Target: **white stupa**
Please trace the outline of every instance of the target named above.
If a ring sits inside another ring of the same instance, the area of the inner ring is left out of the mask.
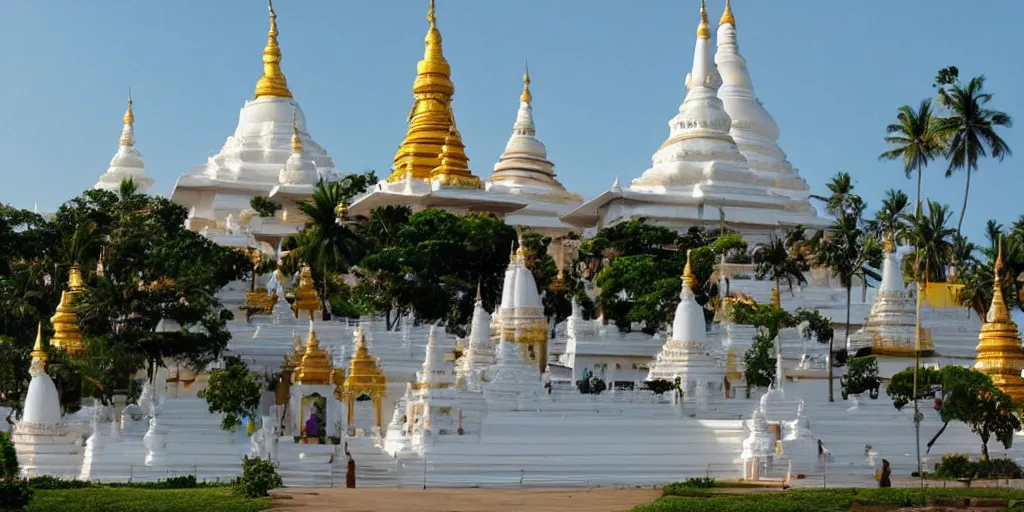
[[[501,302],[499,312],[492,321],[492,326],[501,338],[513,342],[522,349],[524,359],[534,365],[538,372],[543,371],[547,363],[548,325],[540,295],[533,273],[526,265],[526,250],[520,239],[520,244],[512,256],[504,279]]]
[[[172,200],[190,209],[189,228],[198,231],[206,228],[210,235],[226,230],[226,219],[229,214],[237,220],[242,212],[250,209],[250,200],[256,196],[268,196],[281,182],[282,168],[287,168],[294,152],[293,136],[297,137],[302,149],[300,153],[301,165],[291,167],[303,181],[308,181],[311,168],[315,170],[318,179],[337,180],[339,176],[332,158],[308,135],[304,113],[293,97],[281,68],[281,52],[278,42],[276,15],[271,6],[268,41],[263,53],[264,70],[256,85],[254,97],[242,107],[236,129],[219,151],[204,163],[183,174],[176,183],[171,195]],[[282,237],[289,235],[301,228],[303,221],[292,201],[276,199],[284,206],[273,218],[251,217],[251,230],[256,237],[273,245]]]
[[[75,478],[79,477],[83,451],[80,438],[70,431],[62,418],[59,394],[54,383],[45,371],[48,355],[42,345],[41,323],[38,328],[29,371],[31,378],[25,399],[25,405],[21,419],[14,427],[12,437],[23,476],[29,477],[47,475],[65,478]]]
[[[495,350],[490,337],[490,318],[483,306],[479,285],[471,322],[468,347],[456,363],[456,374],[460,389],[479,391],[480,386],[487,378],[487,370],[493,365],[495,358]]]
[[[147,194],[151,192],[154,181],[146,173],[141,155],[137,150],[135,146],[133,100],[129,91],[127,107],[123,117],[123,126],[116,153],[112,158],[106,172],[102,174],[93,188],[117,192],[121,184],[125,180],[131,179],[136,185],[139,193]]]
[[[680,301],[675,311],[671,336],[665,343],[650,369],[647,380],[662,379],[673,381],[678,377],[686,396],[697,396],[697,388],[703,388],[703,392],[716,391],[724,385],[725,372],[723,367],[715,361],[707,334],[703,309],[694,299],[692,288],[695,284],[695,279],[692,273],[688,250],[686,264],[682,278],[682,288],[680,294]]]
[[[681,230],[697,225],[718,226],[722,224],[743,234],[749,241],[758,242],[793,225],[818,226],[825,222],[800,205],[805,203],[775,192],[780,184],[793,185],[787,182],[777,182],[776,176],[754,173],[732,134],[733,120],[719,95],[724,80],[712,57],[711,33],[703,1],[692,69],[686,79],[687,95],[678,112],[669,122],[669,137],[652,156],[652,166],[626,188],[614,184],[611,189],[566,215],[563,220],[578,226],[597,225],[601,227],[638,217]],[[775,138],[770,123],[752,125],[744,120],[739,123],[745,141]],[[746,116],[745,101],[733,101],[744,88],[727,89],[727,95],[738,114],[753,119],[770,119],[767,114]],[[722,54],[730,70],[730,80],[738,80],[743,74]],[[744,142],[752,152],[758,144]],[[775,159],[773,168],[780,166],[778,154]],[[771,156],[770,148],[764,153]]]
[[[913,356],[915,350],[916,306],[916,294],[913,287],[908,289],[904,282],[897,252],[892,237],[888,236],[885,242],[882,279],[871,307],[871,311],[863,327],[851,335],[850,348],[856,350],[870,346],[875,355]],[[922,336],[922,351],[928,353],[934,350],[930,337]]]
[[[548,158],[546,147],[536,136],[532,105],[531,78],[527,67],[523,77],[524,85],[513,130],[504,150],[494,167],[494,173],[484,181],[488,191],[520,197],[527,202],[527,207],[506,215],[506,222],[511,225],[524,226],[552,237],[563,236],[573,228],[558,218],[583,202],[582,196],[569,192],[556,178],[554,165]]]
[[[541,393],[542,387],[539,373],[536,368],[524,361],[520,351],[511,340],[503,339],[498,344],[496,362],[491,370],[492,377],[490,382],[483,385],[483,392],[491,410],[504,411],[531,410]]]

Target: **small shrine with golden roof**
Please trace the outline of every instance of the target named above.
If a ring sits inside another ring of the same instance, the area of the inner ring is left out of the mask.
[[[350,435],[356,435],[355,422],[355,403],[358,398],[364,395],[368,396],[373,402],[375,416],[374,431],[379,433],[382,425],[383,413],[383,400],[387,393],[387,379],[383,371],[379,366],[376,358],[371,355],[367,346],[362,326],[358,326],[354,334],[356,347],[355,352],[350,359],[348,372],[345,378],[343,386],[335,389],[335,397],[345,402],[347,409],[347,422]]]
[[[61,292],[61,298],[54,314],[50,319],[54,330],[54,334],[50,341],[51,346],[64,350],[73,355],[81,353],[85,350],[81,337],[81,332],[77,322],[77,313],[73,301],[75,295],[82,291],[83,285],[82,277],[78,266],[72,266],[69,272],[68,289]]]
[[[314,321],[310,319],[308,334],[303,347],[297,347],[286,363],[290,367],[283,372],[291,375],[292,381],[288,389],[289,396],[288,409],[290,415],[289,432],[303,439],[303,442],[315,444],[325,437],[340,437],[343,416],[343,403],[336,398],[336,390],[344,381],[345,373],[343,369],[334,370],[332,359],[328,351],[321,348],[315,330]]]
[[[1000,240],[996,262],[994,266],[993,297],[979,337],[976,360],[973,368],[990,376],[997,387],[1012,397],[1015,402],[1024,400],[1024,379],[1021,374],[1024,369],[1024,351],[1017,324],[1012,321],[1004,299],[1001,287],[1002,255],[1002,244]]]

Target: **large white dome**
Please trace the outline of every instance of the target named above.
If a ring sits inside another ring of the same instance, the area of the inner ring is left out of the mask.
[[[47,374],[43,373],[33,377],[29,384],[22,421],[29,424],[44,425],[57,425],[61,419],[60,401],[58,392],[52,379]]]

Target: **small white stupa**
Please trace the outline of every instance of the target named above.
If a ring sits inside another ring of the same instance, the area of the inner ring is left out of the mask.
[[[496,362],[491,371],[492,376],[491,381],[483,386],[483,392],[491,410],[503,410],[507,411],[530,410],[535,409],[535,403],[541,394],[542,386],[540,375],[536,368],[525,362],[518,347],[508,339],[502,339],[499,343],[497,353]]]
[[[31,353],[31,365],[29,370],[31,378],[25,400],[25,405],[21,419],[14,427],[12,437],[23,476],[28,477],[47,475],[64,478],[75,478],[79,476],[82,459],[82,447],[79,438],[72,434],[62,419],[59,394],[53,381],[45,372],[48,355],[43,346],[40,322],[34,347]]]
[[[495,350],[490,337],[490,318],[483,306],[479,284],[471,324],[468,348],[457,361],[456,366],[457,381],[460,389],[479,391],[481,385],[487,378],[486,372],[495,361]]]
[[[122,182],[129,179],[135,183],[139,193],[148,194],[151,190],[154,182],[146,173],[141,155],[137,150],[135,146],[133,100],[129,90],[127,107],[123,117],[123,126],[117,150],[110,162],[107,170],[99,179],[93,188],[117,192]]]
[[[444,350],[437,342],[437,326],[431,326],[425,357],[421,369],[417,374],[417,388],[412,401],[413,438],[412,442],[414,446],[422,444],[427,437],[453,435],[460,433],[461,427],[460,422],[461,412],[455,387],[456,379],[453,363],[446,358]]]

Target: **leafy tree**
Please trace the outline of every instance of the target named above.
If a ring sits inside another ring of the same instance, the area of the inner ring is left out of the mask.
[[[924,276],[926,281],[935,282],[946,282],[946,265],[952,262],[953,250],[952,242],[956,231],[948,226],[951,214],[948,206],[929,200],[927,204],[927,213],[911,220],[908,238],[915,248],[915,253],[907,256],[909,262],[911,258],[917,263],[918,267],[913,270],[911,275],[918,276]]]
[[[849,360],[846,374],[840,379],[841,389],[841,393],[844,400],[851,394],[859,394],[869,390],[871,399],[877,399],[879,387],[881,382],[878,376],[878,366],[877,361],[874,356],[867,356],[863,357],[854,357]]]
[[[869,276],[875,279],[880,279],[880,275],[870,267],[879,268],[882,258],[881,247],[877,240],[861,227],[862,214],[866,205],[859,200],[849,202],[847,207],[837,209],[837,218],[827,234],[823,231],[816,234],[813,244],[814,261],[817,265],[829,269],[847,291],[846,310],[846,333],[844,340],[849,338],[850,324],[851,292],[854,280],[858,278],[862,280]],[[829,400],[834,402],[833,364],[828,366]],[[833,354],[833,342],[829,341],[829,353]]]
[[[744,355],[744,378],[746,385],[746,397],[750,399],[752,388],[767,388],[775,382],[777,361],[774,348],[774,338],[770,337],[768,329],[761,327],[756,330],[751,348]]]
[[[564,267],[562,275],[566,289],[552,287],[558,276],[558,268],[554,257],[547,252],[552,243],[552,238],[533,231],[522,230],[520,234],[527,256],[526,262],[532,273],[542,294],[542,301],[545,311],[545,316],[557,323],[567,319],[571,313],[571,301],[573,297],[585,296],[584,286],[577,277],[573,267],[568,261],[563,261]]]
[[[868,230],[873,233],[876,238],[883,239],[891,235],[897,243],[906,240],[909,227],[909,220],[906,211],[909,205],[909,200],[905,193],[899,190],[889,189],[886,193],[882,206],[875,214],[874,219],[868,221]]]
[[[1008,450],[1012,445],[1014,433],[1022,428],[1016,407],[1011,398],[996,387],[990,377],[979,371],[950,364],[940,370],[932,368],[921,368],[918,374],[916,389],[925,391],[915,398],[920,399],[941,391],[942,397],[939,412],[944,425],[928,443],[929,449],[944,431],[950,421],[962,421],[981,439],[983,459],[989,458],[988,443],[993,436]],[[894,375],[887,387],[887,394],[892,397],[895,408],[901,409],[914,399],[914,368],[909,368]]]
[[[207,401],[210,413],[220,413],[224,414],[221,424],[221,429],[234,432],[243,417],[253,417],[258,410],[262,392],[262,387],[252,376],[246,364],[238,356],[229,356],[224,359],[224,369],[214,369],[210,375],[208,387],[198,393],[199,397]]]
[[[794,283],[798,286],[806,285],[807,281],[804,273],[810,270],[805,259],[793,257],[782,239],[772,236],[767,244],[761,247],[760,251],[756,253],[754,258],[755,266],[755,274],[758,279],[768,279],[774,282],[776,291],[781,294],[781,283],[785,280],[792,295]]]
[[[950,112],[949,116],[941,118],[938,122],[938,131],[948,139],[946,157],[949,163],[946,172],[946,178],[950,177],[955,170],[962,170],[966,173],[965,195],[957,226],[957,233],[960,234],[969,196],[971,173],[978,169],[980,159],[989,156],[1001,161],[1012,153],[1010,148],[996,131],[998,127],[1012,128],[1012,119],[1006,113],[986,107],[993,97],[992,93],[984,92],[985,76],[973,77],[966,85],[956,81],[949,86],[940,88],[937,95],[938,102]],[[937,78],[946,81],[950,79],[956,80],[957,73],[944,75],[942,70]]]
[[[261,218],[273,218],[277,211],[282,210],[282,204],[271,200],[264,196],[255,196],[250,201],[250,206]]]

